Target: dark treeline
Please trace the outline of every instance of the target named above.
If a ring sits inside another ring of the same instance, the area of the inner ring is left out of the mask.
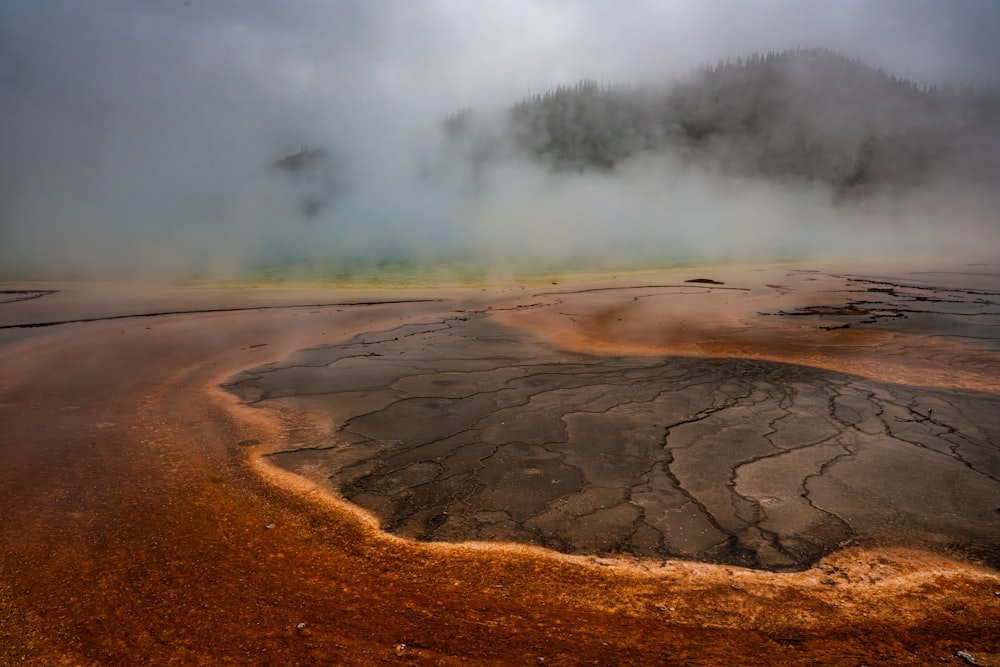
[[[513,150],[558,170],[609,170],[633,156],[666,154],[728,173],[827,183],[844,195],[885,187],[911,187],[944,177],[990,184],[996,181],[1000,148],[1000,95],[996,89],[921,86],[827,50],[803,49],[726,60],[701,69],[668,86],[602,86],[591,80],[526,97],[508,109],[502,122],[487,122],[469,109],[446,118],[445,132],[470,160],[479,164]]]
[[[273,162],[272,167],[285,173],[292,182],[295,188],[301,213],[305,218],[314,218],[346,189],[347,184],[342,156],[324,148],[313,148],[304,146],[298,152],[287,155]]]

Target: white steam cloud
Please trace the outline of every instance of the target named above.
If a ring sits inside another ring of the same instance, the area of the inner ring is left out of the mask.
[[[728,55],[815,45],[839,51],[920,83],[998,83],[1000,14],[995,2],[855,1],[820,5],[786,0],[759,2],[613,2],[544,0],[485,3],[451,2],[263,1],[8,0],[0,4],[0,276],[87,277],[225,275],[262,267],[332,271],[387,262],[470,263],[537,267],[585,261],[600,266],[792,258],[824,253],[850,255],[895,251],[968,253],[997,245],[996,201],[954,183],[899,199],[888,196],[844,204],[825,187],[778,185],[758,177],[726,177],[661,156],[633,158],[606,173],[557,173],[513,156],[481,168],[451,160],[440,130],[445,115],[465,107],[496,111],[532,93],[588,77],[604,82],[663,82]],[[326,150],[323,172],[310,177],[275,168],[275,162],[305,147]]]

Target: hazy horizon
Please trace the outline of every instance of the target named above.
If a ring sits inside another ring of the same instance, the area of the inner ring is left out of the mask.
[[[782,0],[754,3],[721,2],[634,3],[539,1],[479,4],[452,2],[171,2],[7,0],[0,10],[0,276],[128,278],[244,275],[249,270],[327,273],[396,263],[446,267],[666,266],[681,263],[882,256],[891,253],[989,259],[1000,238],[996,194],[954,182],[844,204],[823,186],[778,184],[750,175],[735,179],[669,159],[635,158],[606,174],[561,174],[521,161],[500,161],[471,183],[464,166],[451,163],[440,133],[442,119],[465,107],[495,114],[523,97],[587,78],[603,83],[662,83],[729,56],[804,47],[825,47],[921,85],[1000,85],[1000,5],[983,0],[960,3],[850,0],[821,6]],[[328,165],[310,177],[274,169],[274,162],[305,147],[327,149]]]

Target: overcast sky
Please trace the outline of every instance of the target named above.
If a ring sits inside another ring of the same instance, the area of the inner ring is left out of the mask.
[[[282,248],[292,257],[299,246],[339,245],[341,256],[392,229],[404,246],[443,224],[434,196],[413,190],[406,175],[426,133],[442,115],[459,108],[509,104],[528,93],[587,77],[603,82],[660,80],[727,56],[802,46],[828,47],[921,83],[1000,83],[1000,3],[995,0],[853,0],[818,2],[795,0],[677,0],[673,1],[467,0],[0,0],[0,267],[165,263],[210,257],[226,245],[233,261]],[[349,162],[354,201],[349,221],[327,232],[284,223],[279,192],[261,194],[266,164],[305,145],[325,145]]]

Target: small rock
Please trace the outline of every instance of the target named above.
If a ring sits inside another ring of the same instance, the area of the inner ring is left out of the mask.
[[[981,663],[977,661],[973,655],[965,651],[959,651],[955,652],[955,656],[963,660],[968,664],[976,666],[981,666]]]
[[[297,624],[296,628],[299,630],[301,630],[305,628],[307,624],[305,622],[301,622]]]
[[[734,583],[734,584],[731,585],[732,589],[737,590],[742,590],[742,586]]]
[[[401,656],[405,653],[407,649],[407,645],[404,643],[400,643],[395,645],[394,649],[397,656]]]
[[[276,527],[276,524],[274,523],[270,523],[265,526],[265,529],[272,529]]]

